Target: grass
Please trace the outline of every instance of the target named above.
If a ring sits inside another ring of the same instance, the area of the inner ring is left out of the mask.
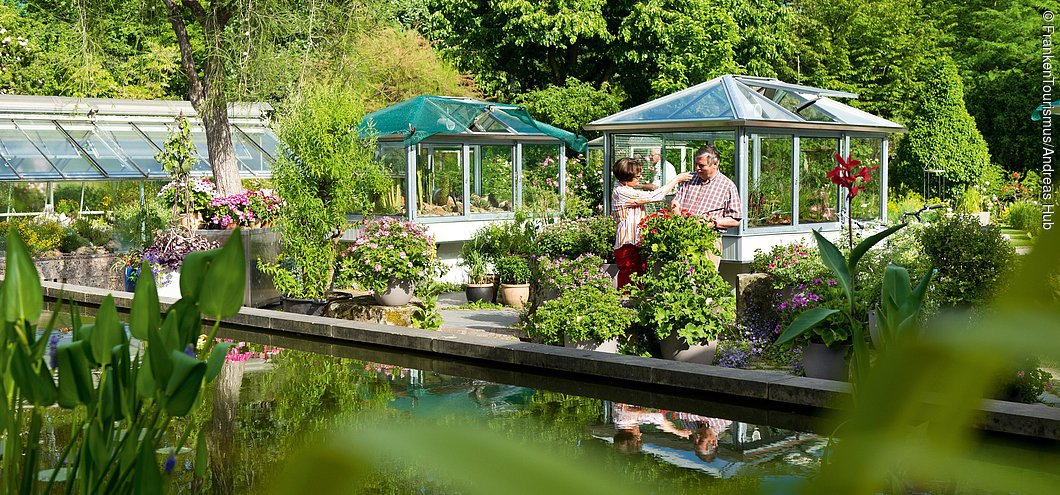
[[[1011,228],[1007,226],[1003,226],[1001,229],[1002,234],[1008,235],[1010,239],[1010,243],[1015,247],[1029,247],[1033,246],[1034,242],[1026,232],[1021,230]]]

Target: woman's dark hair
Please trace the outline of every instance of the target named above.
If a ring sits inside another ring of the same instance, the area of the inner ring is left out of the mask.
[[[640,160],[633,158],[620,158],[615,163],[613,169],[613,174],[619,182],[627,182],[631,180],[642,172],[643,166]]]

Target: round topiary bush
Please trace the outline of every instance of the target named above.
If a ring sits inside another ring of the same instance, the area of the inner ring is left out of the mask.
[[[925,228],[920,234],[920,242],[924,251],[938,271],[938,275],[929,293],[929,298],[942,308],[965,308],[981,306],[989,302],[1000,291],[1014,266],[1015,254],[1013,246],[1001,236],[1000,229],[993,225],[981,226],[977,217],[965,215],[955,215],[943,218]]]

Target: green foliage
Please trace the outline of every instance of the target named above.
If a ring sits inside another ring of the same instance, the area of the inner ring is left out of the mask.
[[[656,275],[635,276],[634,282],[642,288],[634,288],[631,297],[638,311],[638,322],[647,328],[661,341],[674,333],[691,345],[695,345],[717,340],[723,331],[731,328],[735,322],[735,298],[732,294],[732,287],[719,275],[712,262],[706,259],[673,261],[664,264]]]
[[[1030,202],[1020,201],[1014,203],[1006,209],[1004,220],[1010,227],[1027,232],[1032,237],[1039,237],[1042,231],[1042,209],[1040,205]]]
[[[480,284],[489,283],[488,270],[488,265],[485,257],[482,253],[472,250],[462,253],[462,258],[459,264],[467,269],[468,275],[468,284]]]
[[[420,306],[411,316],[412,326],[416,328],[435,330],[439,329],[442,323],[444,323],[442,316],[438,311],[438,296],[449,288],[449,284],[442,283],[432,280],[417,287],[415,291],[420,300]]]
[[[893,345],[896,340],[903,338],[911,338],[911,333],[919,330],[919,323],[917,319],[924,302],[928,286],[934,273],[934,269],[930,267],[915,288],[911,288],[909,274],[905,268],[897,265],[888,265],[885,270],[882,287],[882,297],[877,315],[879,331],[879,347],[884,348],[889,345]]]
[[[534,291],[539,294],[553,293],[558,295],[565,291],[584,286],[591,286],[603,290],[610,288],[612,281],[610,276],[602,271],[602,258],[591,254],[587,254],[574,259],[541,257],[536,259],[532,269],[533,275],[532,282]]]
[[[1002,238],[999,228],[993,225],[982,227],[976,217],[957,215],[941,219],[924,229],[919,236],[924,252],[938,270],[938,277],[929,295],[941,308],[958,308],[981,307],[992,300],[1003,288],[1014,267],[1014,250],[1011,244]]]
[[[349,250],[341,253],[340,265],[341,277],[355,282],[359,287],[378,293],[384,293],[393,280],[411,281],[415,286],[427,283],[441,274],[443,266],[437,258],[437,250],[433,240],[422,225],[389,217],[382,217],[377,219],[364,221],[358,238]]]
[[[186,264],[182,272],[182,285],[194,289],[181,292],[186,296],[169,308],[163,320],[152,275],[142,276],[132,303],[129,331],[146,346],[134,353],[110,295],[104,298],[93,324],[82,324],[75,307],[71,307],[72,339],[61,344],[54,336],[57,310],[39,334],[35,328],[43,309],[43,295],[37,271],[24,244],[12,230],[7,237],[6,277],[0,293],[0,312],[6,321],[0,336],[0,366],[7,371],[0,383],[4,398],[0,423],[4,436],[0,489],[5,493],[33,493],[40,489],[38,476],[47,483],[41,492],[49,493],[61,472],[68,490],[83,493],[162,493],[172,465],[162,473],[155,452],[165,446],[171,460],[184,445],[194,424],[190,422],[176,444],[165,436],[173,419],[186,416],[198,402],[201,390],[216,376],[228,347],[207,347],[197,356],[194,344],[202,329],[200,308],[216,320],[235,314],[240,308],[245,277],[243,250],[237,234],[223,248],[201,254],[199,263]],[[61,408],[75,410],[80,417],[67,447],[55,461],[56,469],[38,474],[42,457],[41,434],[45,410],[56,403]],[[200,300],[204,283],[217,290]],[[214,326],[207,341],[212,343],[218,324]]]
[[[388,189],[390,181],[381,165],[374,161],[374,143],[359,141],[355,129],[363,111],[347,92],[334,87],[315,87],[289,108],[278,135],[288,148],[274,165],[273,180],[278,193],[287,203],[279,219],[283,244],[283,252],[279,263],[262,263],[262,269],[273,277],[286,296],[307,299],[322,299],[331,286],[338,254],[338,240],[347,227],[346,214],[367,211],[371,208],[371,197]]]
[[[461,249],[462,255],[466,257],[466,253],[474,251],[479,253],[486,258],[488,262],[496,264],[499,259],[511,255],[526,256],[531,254],[537,230],[536,223],[526,211],[516,211],[511,222],[493,222],[481,228],[473,234],[471,239],[464,243]]]
[[[72,227],[62,227],[62,236],[59,247],[60,251],[64,253],[71,253],[82,247],[88,246],[90,245],[89,241],[80,235],[77,230]]]
[[[149,195],[142,205],[138,202],[132,203],[120,203],[118,207],[113,213],[113,229],[115,237],[125,246],[131,246],[139,248],[150,246],[153,242],[155,233],[167,227],[173,219],[173,212],[171,208],[164,206]]]
[[[1007,380],[1003,380],[1000,388],[999,399],[1027,403],[1034,403],[1039,402],[1039,398],[1052,378],[1051,374],[1039,368],[1040,360],[1035,357],[1028,357],[1019,360],[1007,370],[1002,372],[1003,377],[1007,376]]]
[[[455,309],[464,310],[501,310],[506,307],[502,304],[485,301],[477,301],[463,304],[456,307]]]
[[[769,252],[756,251],[751,267],[751,271],[769,274],[774,288],[779,289],[790,288],[825,276],[828,272],[815,248],[806,245],[801,242],[790,244],[778,244],[773,246]]]
[[[963,213],[967,214],[976,213],[983,211],[983,199],[977,186],[965,186],[960,192],[956,199],[954,210],[959,213]]]
[[[586,285],[565,292],[556,299],[547,302],[528,317],[526,328],[529,334],[547,344],[563,345],[565,336],[571,343],[589,340],[604,341],[622,335],[634,320],[636,312],[622,306],[616,291],[609,287],[604,290]]]
[[[42,217],[16,218],[0,223],[0,231],[5,233],[14,229],[27,245],[31,256],[37,256],[60,248],[65,236],[64,229],[56,221]]]
[[[649,266],[681,260],[697,261],[706,258],[708,251],[720,256],[713,244],[719,235],[710,223],[701,217],[691,215],[684,212],[678,213],[665,209],[645,217],[641,225],[641,248],[644,257]]]
[[[535,254],[557,257],[576,258],[583,255],[590,254],[597,256],[604,260],[612,260],[615,231],[614,219],[607,216],[600,216],[561,221],[544,227],[536,236],[534,250]]]
[[[909,126],[909,133],[899,146],[897,170],[897,178],[911,185],[919,183],[924,169],[944,169],[947,183],[951,188],[979,184],[979,174],[990,162],[989,152],[975,122],[964,106],[964,88],[953,62],[947,59],[936,64],[930,71],[928,80],[933,82],[926,85],[918,94],[918,111]]]
[[[860,319],[862,310],[866,311],[877,306],[881,300],[884,278],[888,265],[897,265],[907,269],[911,278],[922,278],[931,267],[931,260],[926,254],[920,241],[920,234],[924,227],[923,224],[910,223],[907,227],[894,233],[874,248],[866,253],[861,262],[856,282],[858,290],[858,299],[857,307]],[[928,307],[933,308],[936,303],[929,300]]]
[[[531,115],[538,119],[549,123],[557,127],[579,134],[583,126],[588,123],[620,111],[623,97],[611,91],[611,87],[606,83],[599,89],[594,88],[592,84],[582,82],[575,78],[568,77],[562,86],[552,85],[517,95],[512,103],[523,105]]]
[[[495,263],[497,271],[501,284],[525,284],[530,282],[531,278],[531,273],[528,260],[520,256],[505,256]]]

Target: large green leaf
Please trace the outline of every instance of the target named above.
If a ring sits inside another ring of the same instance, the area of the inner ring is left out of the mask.
[[[238,228],[230,235],[228,240],[210,264],[203,281],[204,291],[208,296],[200,299],[200,306],[204,314],[220,319],[236,314],[242,306],[246,280],[246,264],[240,232]]]
[[[806,332],[833,314],[838,313],[840,310],[824,308],[815,308],[806,311],[799,315],[784,331],[779,337],[775,343],[779,345],[794,339]]]
[[[205,476],[208,465],[208,452],[206,432],[206,428],[202,428],[198,435],[195,451],[196,456],[195,467],[195,473],[197,477],[201,478]]]
[[[199,301],[205,276],[214,257],[221,249],[212,249],[212,250],[193,252],[186,255],[181,267],[180,274],[180,286],[182,298],[188,299],[192,301]]]
[[[860,260],[874,245],[895,232],[906,226],[904,223],[890,227],[865,239],[851,250],[848,266],[850,273],[855,273],[857,264]]]
[[[202,320],[199,308],[195,300],[183,298],[173,305],[167,313],[167,321],[173,321],[175,333],[171,333],[168,329],[165,337],[175,339],[169,350],[184,350],[189,345],[194,345],[202,331]]]
[[[92,332],[89,338],[93,357],[100,364],[104,366],[110,363],[112,355],[111,351],[113,347],[122,343],[126,338],[112,297],[109,293],[103,300],[98,311]]]
[[[231,342],[225,342],[216,345],[212,350],[208,359],[207,366],[207,372],[205,376],[206,383],[210,383],[218,376],[225,361],[225,357],[229,351],[235,344]]]
[[[43,293],[36,267],[29,255],[29,250],[17,233],[15,229],[9,229],[7,235],[5,280],[0,293],[0,301],[3,305],[2,311],[4,320],[10,322],[22,320],[36,323],[39,319],[43,308]]]
[[[814,229],[813,234],[817,242],[823,263],[835,274],[840,284],[847,296],[849,300],[853,300],[853,286],[850,272],[845,259],[837,247],[817,231]]]
[[[148,340],[148,328],[158,328],[161,321],[161,312],[157,292],[156,284],[149,264],[145,261],[141,268],[130,312],[129,325],[132,336],[141,340]]]
[[[175,317],[168,316],[158,331],[149,328],[149,339],[147,347],[147,355],[152,377],[154,381],[153,389],[163,389],[163,385],[167,383],[172,373],[173,364],[169,358],[170,352],[178,352],[173,338],[165,339],[164,334],[175,333]]]
[[[82,342],[64,342],[57,347],[58,381],[58,402],[61,407],[71,409],[80,404],[89,404],[94,398],[92,376],[92,372],[84,351],[84,346]]]
[[[163,492],[163,479],[156,455],[152,448],[142,448],[137,459],[137,463],[136,467],[133,471],[133,489],[132,493],[135,495],[154,495]]]
[[[170,355],[173,370],[166,387],[165,392],[167,399],[165,407],[170,416],[179,417],[186,415],[194,405],[202,385],[206,370],[206,363],[179,351],[173,351]]]
[[[49,406],[56,402],[57,394],[55,384],[44,363],[39,361],[35,363],[31,361],[30,350],[21,344],[16,344],[10,356],[10,371],[13,381],[20,391],[21,395],[30,403],[36,406]],[[35,372],[34,363],[39,367]]]

